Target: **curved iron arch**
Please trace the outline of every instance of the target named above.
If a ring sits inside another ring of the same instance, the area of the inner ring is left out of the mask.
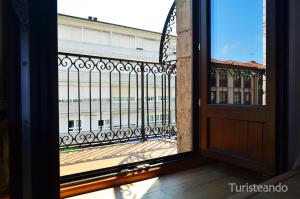
[[[165,64],[168,60],[169,55],[167,52],[169,47],[168,44],[170,41],[170,33],[172,32],[173,28],[172,26],[175,24],[176,20],[176,5],[175,1],[174,1],[170,9],[165,22],[161,38],[160,44],[159,59],[159,63],[161,64]]]

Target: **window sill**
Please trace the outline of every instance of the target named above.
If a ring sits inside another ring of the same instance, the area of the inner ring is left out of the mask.
[[[204,158],[197,155],[185,159],[179,160],[175,162],[159,166],[155,166],[146,170],[142,170],[137,172],[132,172],[124,174],[113,174],[109,176],[103,176],[93,180],[89,179],[89,180],[77,182],[61,185],[60,193],[62,198],[70,197],[87,193],[100,190],[102,189],[109,188],[126,184],[138,181],[173,173],[182,171],[204,165],[210,162],[210,160]]]

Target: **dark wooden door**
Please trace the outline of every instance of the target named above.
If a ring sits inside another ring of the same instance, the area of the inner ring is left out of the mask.
[[[200,145],[201,153],[205,156],[231,163],[260,172],[275,174],[275,84],[274,37],[272,31],[275,25],[272,15],[275,5],[269,5],[264,0],[238,1],[214,0],[201,1],[201,26],[200,41],[201,47],[200,64],[201,78],[200,127]],[[255,41],[254,35],[258,36]]]

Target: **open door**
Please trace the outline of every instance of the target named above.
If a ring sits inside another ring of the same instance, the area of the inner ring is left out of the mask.
[[[275,86],[274,79],[275,75],[274,48],[274,26],[272,14],[275,5],[269,5],[267,0],[248,0],[244,1],[234,0],[203,0],[201,4],[201,80],[201,147],[201,151],[204,156],[239,165],[246,168],[273,175],[275,171]]]

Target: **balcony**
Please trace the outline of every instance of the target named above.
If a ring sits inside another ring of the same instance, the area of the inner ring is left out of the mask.
[[[66,175],[114,166],[176,154],[177,150],[176,137],[177,137],[176,118],[176,62],[170,62],[163,64],[111,58],[65,53],[58,53],[59,86],[60,155],[61,175]]]

